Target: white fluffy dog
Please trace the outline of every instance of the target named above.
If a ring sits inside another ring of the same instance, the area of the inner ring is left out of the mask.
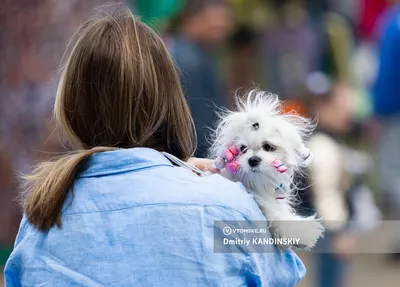
[[[312,156],[309,150],[305,147],[304,142],[311,133],[314,127],[311,120],[292,114],[283,114],[278,96],[257,90],[252,90],[245,99],[237,99],[237,111],[224,111],[220,113],[220,122],[215,130],[211,150],[211,157],[216,158],[216,166],[222,169],[221,174],[231,180],[242,182],[249,192],[253,194],[261,209],[269,222],[272,235],[276,238],[294,238],[299,239],[299,248],[311,249],[322,235],[324,230],[320,222],[315,216],[307,217],[302,217],[295,213],[293,206],[296,200],[296,188],[293,180],[295,172],[301,172],[301,168],[308,165]]]

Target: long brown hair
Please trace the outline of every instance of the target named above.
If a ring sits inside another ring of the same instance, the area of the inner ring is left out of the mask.
[[[61,228],[61,212],[67,194],[83,162],[94,153],[113,150],[119,148],[147,147],[170,153],[185,161],[194,153],[195,139],[191,116],[183,94],[176,68],[160,36],[132,15],[130,11],[124,8],[105,15],[98,15],[84,23],[75,36],[75,44],[62,72],[56,98],[54,110],[55,118],[70,140],[79,146],[80,150],[63,156],[57,159],[39,164],[31,174],[25,177],[26,190],[23,194],[23,208],[29,222],[40,230],[47,230],[56,225]]]

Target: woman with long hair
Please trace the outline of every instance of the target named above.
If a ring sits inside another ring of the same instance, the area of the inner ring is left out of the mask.
[[[231,182],[217,174],[202,176],[183,165],[194,153],[195,139],[191,115],[184,97],[176,69],[167,49],[158,35],[123,8],[112,13],[90,19],[78,30],[72,51],[64,66],[55,102],[55,118],[78,149],[53,161],[41,163],[26,179],[26,187],[22,197],[24,214],[14,248],[5,268],[5,286],[251,286],[293,286],[305,275],[305,267],[291,250],[252,254],[239,246],[234,253],[215,253],[215,221],[238,220],[250,223],[254,220],[265,220],[253,197],[240,184]]]

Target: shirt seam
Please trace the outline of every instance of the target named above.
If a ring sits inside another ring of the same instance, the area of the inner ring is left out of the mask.
[[[179,203],[167,202],[165,203],[155,203],[145,204],[135,205],[127,207],[104,210],[102,210],[85,212],[83,211],[81,212],[63,213],[62,216],[76,215],[83,214],[94,214],[104,212],[112,212],[130,209],[141,207],[154,206],[166,206],[171,205],[182,206],[184,205],[189,206],[193,206],[214,207],[218,207],[234,211],[239,213],[243,216],[245,220],[250,220],[250,215],[247,215],[241,211],[231,207],[223,205],[215,204],[207,204],[185,203]]]
[[[84,172],[76,177],[79,178],[85,178],[102,176],[106,176],[120,173],[124,173],[132,171],[145,169],[148,168],[158,167],[162,166],[175,167],[171,164],[165,163],[160,163],[158,164],[137,164],[129,165],[119,168],[115,168],[111,170],[102,170],[90,172],[84,173],[86,172]]]

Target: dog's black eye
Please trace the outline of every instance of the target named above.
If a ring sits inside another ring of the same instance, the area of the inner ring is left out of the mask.
[[[240,146],[240,150],[242,153],[246,153],[248,148],[247,146],[243,145]]]
[[[276,150],[276,147],[273,145],[267,142],[263,144],[263,149],[268,152],[272,152]]]
[[[259,126],[259,122],[258,124],[257,122],[252,125],[252,126],[254,130],[258,130]]]

